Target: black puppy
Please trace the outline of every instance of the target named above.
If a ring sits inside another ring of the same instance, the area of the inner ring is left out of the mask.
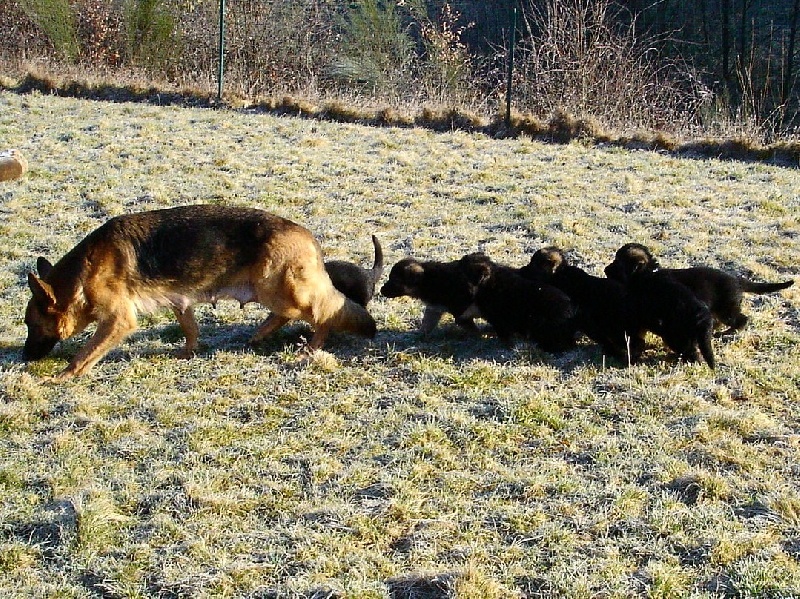
[[[350,262],[339,260],[325,261],[325,268],[334,286],[347,297],[353,301],[365,307],[374,295],[376,285],[383,272],[383,255],[381,246],[377,238],[373,234],[372,239],[375,253],[374,262],[371,269],[367,269]]]
[[[629,319],[626,290],[624,285],[616,281],[590,275],[578,267],[570,264],[562,251],[554,247],[547,247],[539,250],[533,254],[528,265],[518,270],[522,276],[536,282],[546,282],[564,292],[578,308],[577,327],[590,338],[601,346],[604,352],[620,360],[636,363],[644,349],[644,339],[645,329]]]
[[[774,292],[787,288],[793,284],[792,280],[776,283],[758,283],[739,276],[732,275],[718,269],[703,266],[683,269],[662,269],[647,247],[637,243],[629,243],[624,245],[616,252],[614,260],[605,269],[606,277],[624,282],[637,272],[665,272],[670,274],[675,280],[689,288],[696,297],[708,306],[715,319],[729,328],[719,335],[733,334],[744,327],[748,321],[748,317],[742,313],[741,307],[743,292],[759,294]]]
[[[420,327],[421,332],[428,333],[434,329],[445,312],[453,315],[457,324],[469,330],[477,330],[473,318],[480,315],[474,303],[476,287],[467,280],[459,261],[448,262],[430,261],[422,262],[412,258],[405,258],[393,266],[390,272],[388,281],[381,287],[381,294],[389,298],[407,296],[424,301],[425,310]]]
[[[715,361],[711,344],[713,329],[713,317],[706,304],[702,302],[684,285],[675,279],[670,273],[662,271],[645,271],[634,274],[628,278],[626,285],[629,321],[660,336],[668,347],[688,363],[698,361],[698,350],[710,368],[715,368]]]
[[[574,347],[577,329],[576,324],[577,309],[566,294],[551,285],[536,283],[519,275],[516,269],[494,263],[484,253],[474,253],[463,257],[460,262],[468,280],[476,287],[475,303],[484,319],[488,321],[504,344],[510,347],[512,335],[516,334],[536,343],[542,349],[549,352],[560,352]]]

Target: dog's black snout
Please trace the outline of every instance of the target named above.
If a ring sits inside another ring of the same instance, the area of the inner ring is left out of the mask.
[[[29,337],[26,341],[23,351],[23,360],[27,362],[39,360],[47,356],[59,340],[47,338],[34,340]]]

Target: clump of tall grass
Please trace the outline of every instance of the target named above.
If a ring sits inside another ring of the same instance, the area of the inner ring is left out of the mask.
[[[68,1],[64,0],[23,0],[20,5],[23,12],[39,28],[57,56],[70,60],[74,59],[78,56],[80,48],[77,30],[77,21]]]

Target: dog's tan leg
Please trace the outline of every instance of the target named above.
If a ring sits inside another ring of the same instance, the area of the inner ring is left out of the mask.
[[[80,349],[71,362],[60,374],[56,376],[56,380],[62,380],[85,374],[88,370],[112,349],[137,328],[136,314],[132,311],[113,315],[99,323],[96,331],[87,343]]]
[[[259,327],[250,339],[250,343],[254,344],[259,342],[277,330],[284,325],[291,319],[272,313]]]
[[[176,307],[172,307],[180,326],[184,333],[186,340],[185,348],[181,351],[179,355],[184,358],[191,358],[195,353],[198,347],[199,330],[191,305],[182,311]]]

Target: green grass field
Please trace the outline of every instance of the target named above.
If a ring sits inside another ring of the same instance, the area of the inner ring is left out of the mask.
[[[19,148],[31,162],[25,178],[0,185],[0,595],[45,597],[480,598],[509,597],[800,597],[800,284],[774,295],[746,297],[750,326],[735,338],[714,342],[719,368],[677,363],[654,338],[643,363],[632,368],[612,367],[591,343],[556,358],[522,343],[509,350],[491,336],[470,336],[448,320],[426,338],[415,331],[423,308],[415,300],[375,298],[369,307],[380,327],[374,342],[337,334],[306,364],[295,357],[308,328],[293,323],[255,351],[245,342],[266,311],[232,302],[198,308],[202,352],[190,361],[176,358],[184,340],[170,311],[141,318],[141,329],[84,376],[58,385],[44,380],[65,366],[87,335],[58,345],[51,357],[28,366],[21,362],[28,274],[40,254],[56,260],[86,234],[113,215],[195,202],[258,206],[297,221],[315,232],[329,257],[372,263],[370,234],[381,238],[388,266],[404,256],[449,260],[479,249],[501,262],[522,266],[534,250],[553,243],[569,250],[577,263],[597,274],[627,240],[646,243],[668,267],[704,263],[768,281],[800,277],[800,169],[699,159],[582,145],[556,145],[414,129],[377,129],[241,112],[106,103],[0,92],[0,149]]]

